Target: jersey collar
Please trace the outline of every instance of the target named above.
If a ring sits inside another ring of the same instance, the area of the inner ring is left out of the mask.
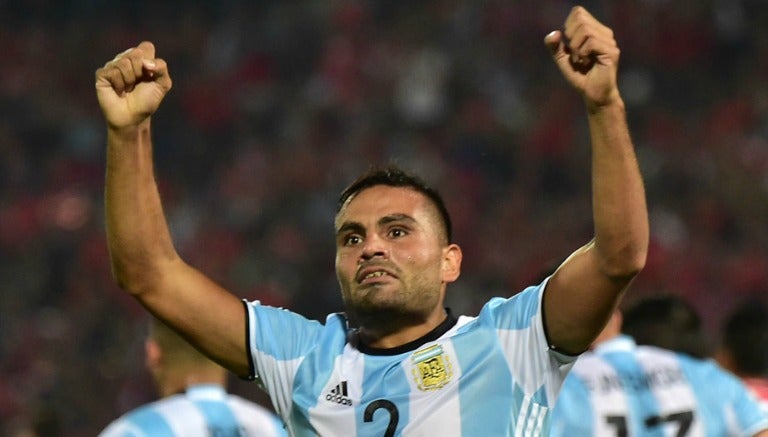
[[[458,320],[452,313],[450,308],[446,308],[447,317],[443,321],[431,331],[419,338],[405,344],[392,348],[377,348],[369,346],[361,342],[359,336],[355,335],[356,342],[355,346],[361,352],[368,355],[389,356],[397,355],[412,351],[427,343],[438,339],[455,325]]]

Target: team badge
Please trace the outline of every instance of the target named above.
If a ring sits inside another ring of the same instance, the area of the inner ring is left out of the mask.
[[[451,364],[441,345],[436,344],[425,349],[417,351],[412,355],[411,360],[413,364],[413,372],[414,380],[418,388],[423,391],[436,390],[444,386],[451,380],[452,374]]]

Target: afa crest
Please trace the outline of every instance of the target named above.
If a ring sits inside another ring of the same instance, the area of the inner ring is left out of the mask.
[[[412,355],[411,360],[413,364],[413,372],[414,380],[418,388],[423,391],[436,390],[446,385],[452,379],[452,369],[450,361],[446,353],[445,354],[441,345],[437,344],[424,349],[417,351]]]

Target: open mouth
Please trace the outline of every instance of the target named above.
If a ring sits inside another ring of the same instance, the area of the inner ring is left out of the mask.
[[[378,282],[380,279],[388,277],[392,278],[396,276],[387,270],[383,269],[379,266],[369,266],[361,269],[358,273],[356,278],[358,283],[362,284],[369,283]]]
[[[376,271],[378,272],[373,272],[366,275],[364,276],[362,280],[364,281],[372,278],[376,278],[388,275],[386,272],[380,271]]]

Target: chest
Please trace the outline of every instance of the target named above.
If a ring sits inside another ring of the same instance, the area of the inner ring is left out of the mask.
[[[494,337],[479,335],[458,335],[427,344],[413,351],[393,356],[375,356],[363,354],[348,346],[340,356],[331,359],[321,356],[307,358],[297,374],[293,392],[294,420],[311,422],[314,431],[346,429],[357,429],[363,436],[369,429],[373,435],[386,435],[387,430],[443,429],[446,433],[466,425],[466,416],[482,417],[477,411],[493,412],[493,405],[510,405],[514,389],[508,364]]]

